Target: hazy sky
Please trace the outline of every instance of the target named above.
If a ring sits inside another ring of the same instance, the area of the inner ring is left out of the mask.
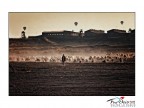
[[[21,37],[21,31],[23,30],[23,26],[25,26],[27,27],[26,32],[26,36],[30,36],[41,35],[43,31],[52,31],[69,30],[73,30],[77,32],[81,29],[83,29],[83,31],[90,29],[104,30],[106,31],[112,29],[120,29],[127,30],[127,32],[129,28],[134,29],[135,27],[135,13],[9,13],[9,37],[17,38]],[[124,21],[124,25],[120,24],[120,21]],[[75,27],[74,22],[78,22],[78,25],[76,26]]]

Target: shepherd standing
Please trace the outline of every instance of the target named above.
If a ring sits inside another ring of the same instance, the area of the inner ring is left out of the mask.
[[[66,58],[64,54],[63,53],[62,60],[62,64],[65,65]]]

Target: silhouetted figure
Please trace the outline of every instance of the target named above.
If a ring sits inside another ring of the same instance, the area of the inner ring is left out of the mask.
[[[66,60],[66,58],[64,54],[63,53],[62,60],[62,62],[63,66]]]
[[[23,27],[23,30],[25,30],[21,32],[21,38],[25,39],[26,37],[25,33],[26,27]]]
[[[128,33],[131,33],[132,31],[131,27],[130,29],[129,27]]]
[[[82,37],[83,37],[83,30],[81,29],[79,33],[79,36]]]
[[[23,30],[21,33],[21,38],[25,39],[26,38],[25,33]]]
[[[120,59],[120,63],[122,63],[122,59],[120,57],[119,61]]]

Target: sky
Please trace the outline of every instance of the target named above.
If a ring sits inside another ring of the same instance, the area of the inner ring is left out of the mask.
[[[12,38],[20,38],[21,36],[21,31],[23,31],[23,28],[25,25],[26,29],[26,36],[34,36],[41,35],[43,31],[55,31],[68,30],[78,32],[82,29],[85,31],[89,29],[103,30],[106,32],[111,29],[119,29],[128,31],[130,29],[128,28],[135,29],[135,13],[95,13],[97,12],[91,13],[62,13],[58,12],[56,13],[9,13],[9,37]],[[78,21],[78,25],[77,26],[73,23]],[[121,25],[120,21],[124,21],[123,25],[122,23]]]

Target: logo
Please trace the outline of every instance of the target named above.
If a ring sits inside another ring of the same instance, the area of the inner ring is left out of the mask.
[[[117,97],[107,100],[107,102],[109,102],[112,108],[113,107],[135,107],[135,101],[133,100],[128,100],[124,99],[127,97],[122,96],[121,97]]]

